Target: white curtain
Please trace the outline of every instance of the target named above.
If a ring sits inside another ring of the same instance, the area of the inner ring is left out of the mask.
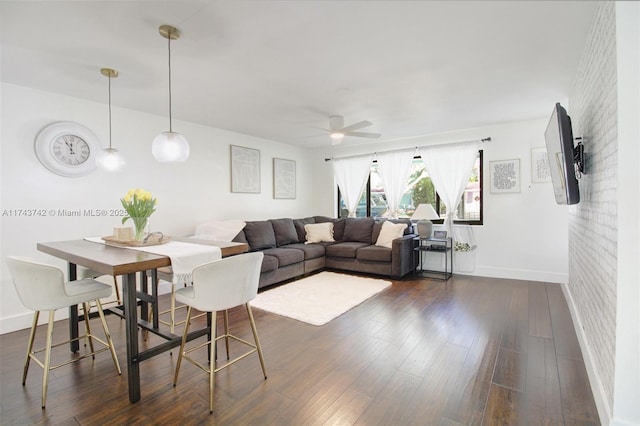
[[[451,237],[456,237],[453,233],[453,222],[456,217],[456,211],[462,195],[473,169],[480,145],[480,141],[467,142],[418,148],[428,174],[432,181],[435,189],[446,206],[445,228]]]
[[[414,155],[414,151],[409,150],[403,151],[387,152],[376,154],[378,166],[378,174],[380,175],[384,189],[388,207],[387,215],[392,218],[396,218],[398,214],[398,210],[401,199],[407,189],[407,183]]]
[[[366,184],[370,171],[373,154],[367,156],[363,156],[348,158],[336,159],[332,160],[334,176],[340,190],[342,197],[349,212],[349,217],[355,217],[357,205]]]

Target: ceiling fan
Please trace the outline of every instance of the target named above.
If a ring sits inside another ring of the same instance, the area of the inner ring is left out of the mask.
[[[345,136],[349,136],[371,138],[378,138],[382,135],[378,133],[362,132],[357,132],[353,130],[361,129],[372,125],[374,123],[364,120],[345,127],[344,124],[344,120],[343,116],[330,116],[329,121],[330,129],[326,129],[329,133],[332,140],[332,145],[336,145],[340,143]]]

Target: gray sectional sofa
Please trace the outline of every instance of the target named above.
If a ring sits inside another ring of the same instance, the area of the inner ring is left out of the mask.
[[[323,269],[327,269],[377,274],[396,278],[400,278],[414,270],[414,260],[413,239],[415,235],[411,233],[411,224],[409,220],[390,220],[394,223],[407,223],[404,235],[392,240],[390,248],[376,245],[385,220],[375,220],[371,218],[343,218],[337,219],[319,216],[300,219],[283,218],[260,221],[248,221],[242,231],[235,237],[233,241],[249,243],[250,251],[262,251],[264,255],[259,286],[263,287]],[[305,225],[323,223],[333,223],[333,242],[324,241],[308,243]]]

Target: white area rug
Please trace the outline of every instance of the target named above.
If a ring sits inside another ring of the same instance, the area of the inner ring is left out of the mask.
[[[325,324],[390,286],[392,282],[379,279],[367,278],[330,272],[322,272],[311,276],[258,294],[256,298],[250,302],[251,306],[280,315],[285,316],[317,326]]]

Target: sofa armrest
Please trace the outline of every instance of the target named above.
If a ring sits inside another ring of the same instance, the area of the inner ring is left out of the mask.
[[[407,234],[402,237],[392,240],[392,261],[391,272],[393,277],[399,278],[414,270],[415,267],[414,262],[414,243],[413,239],[417,236],[414,234]]]

